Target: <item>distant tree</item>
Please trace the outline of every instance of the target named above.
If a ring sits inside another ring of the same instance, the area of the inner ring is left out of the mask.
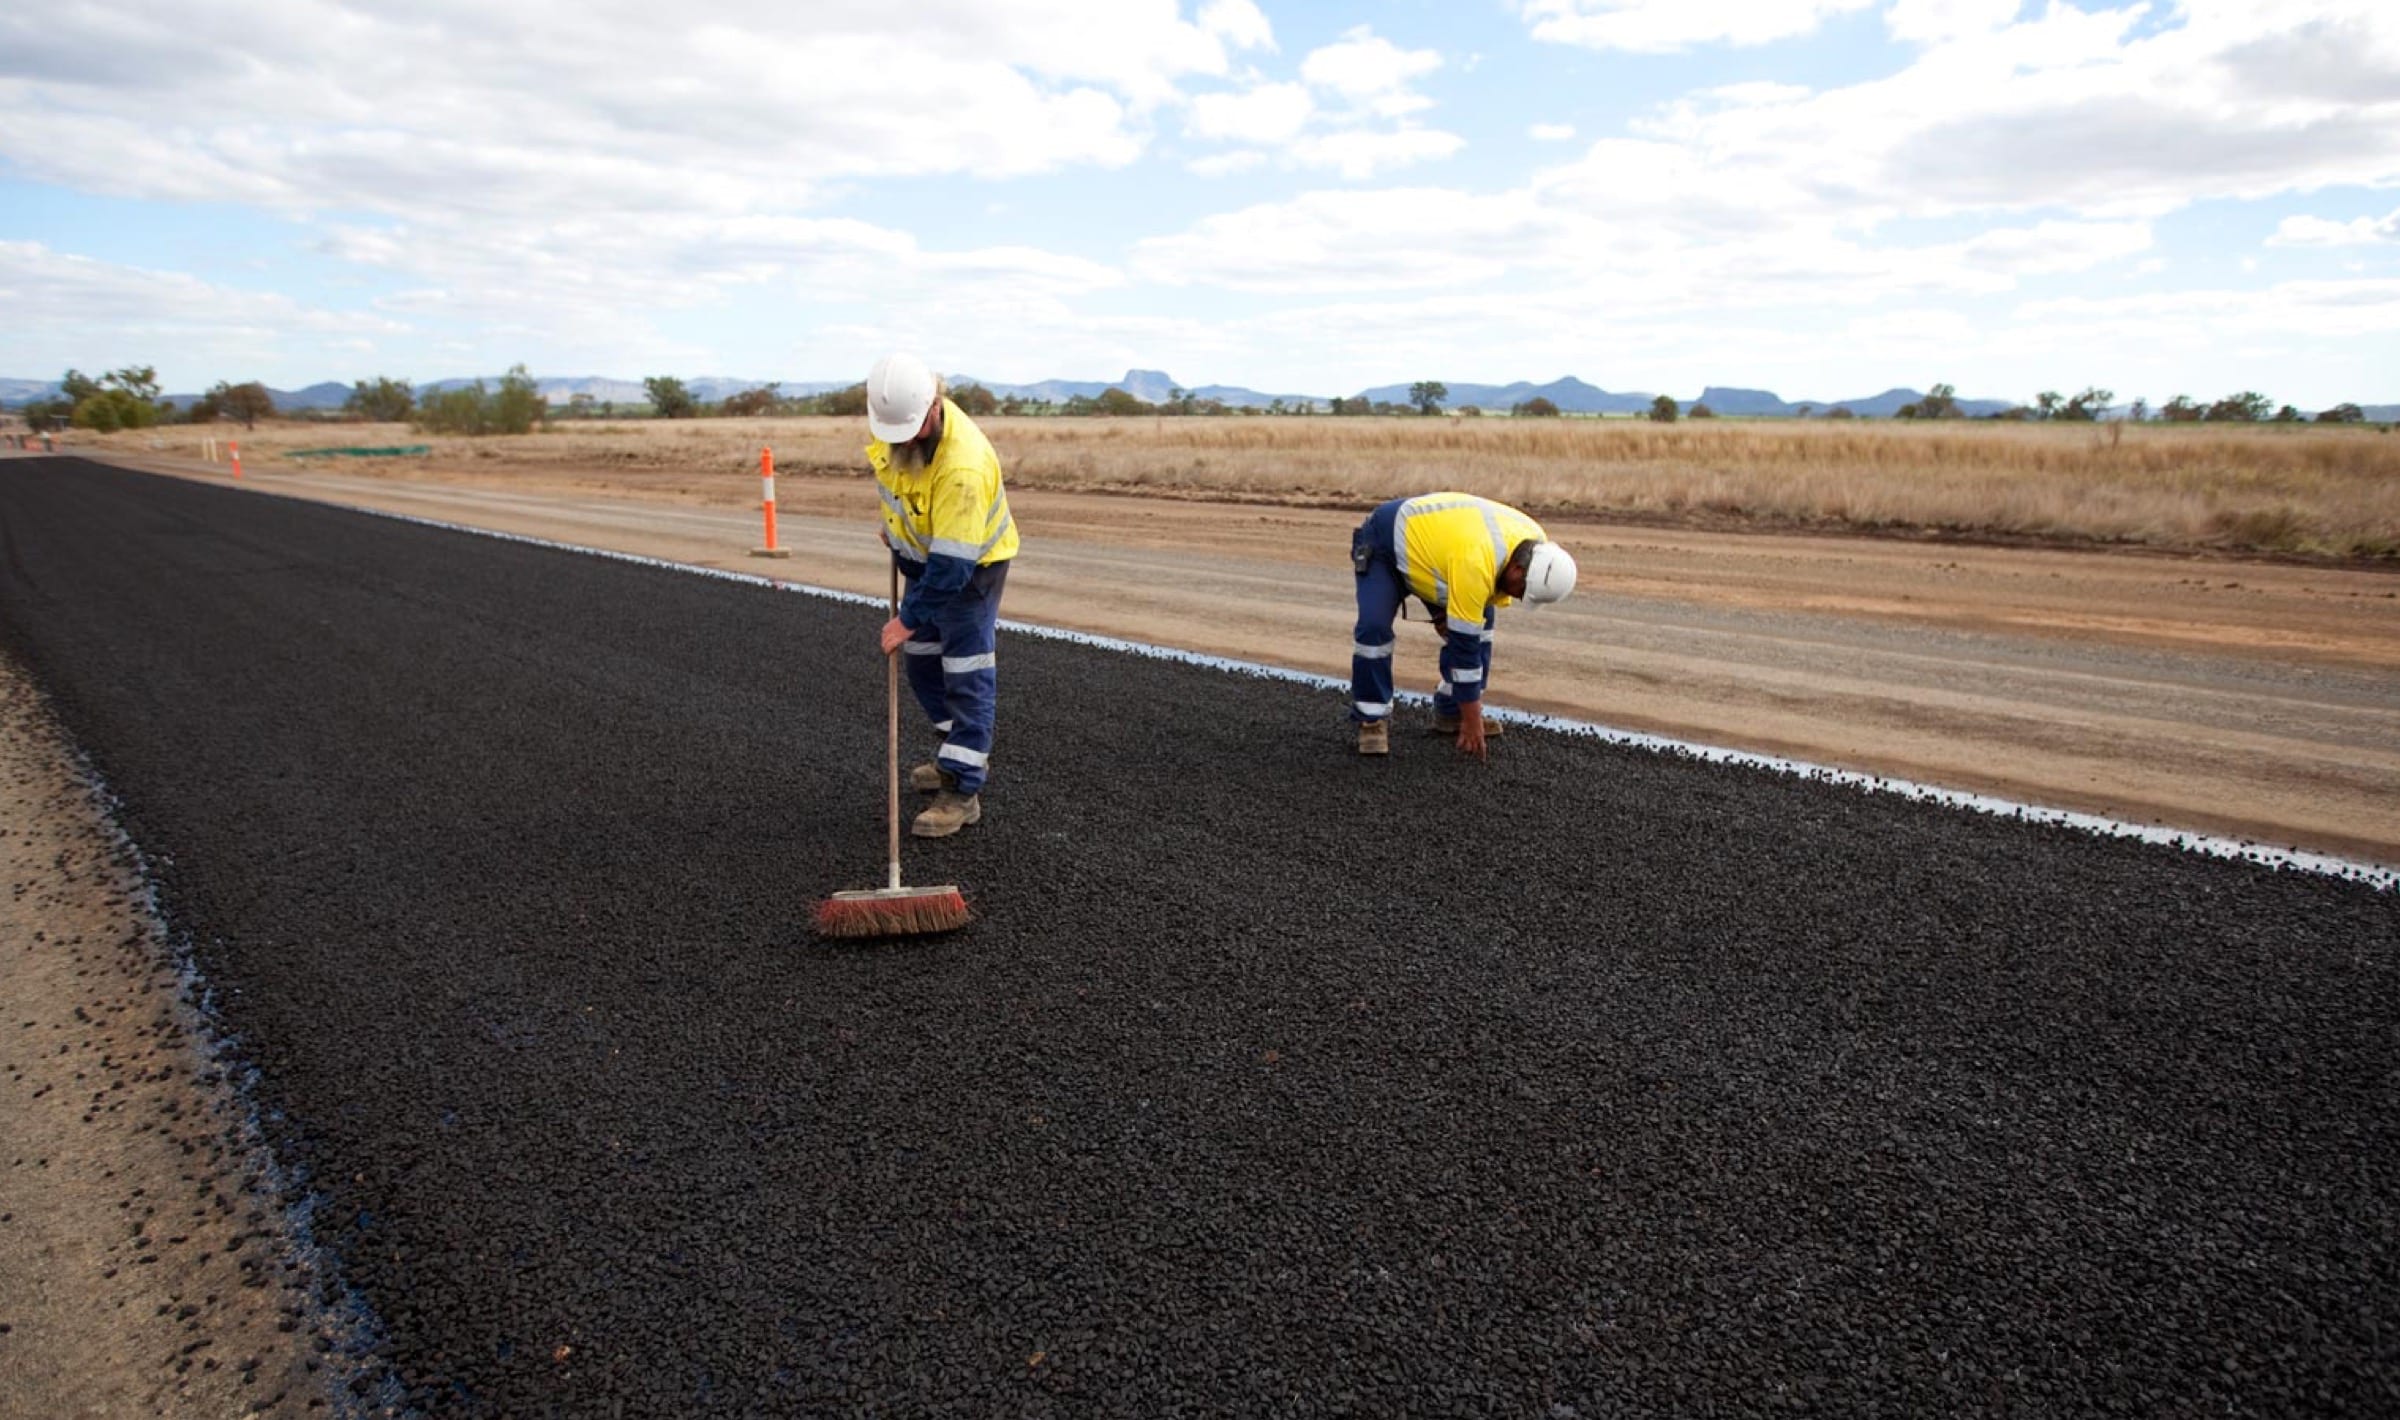
[[[2036,418],[2047,420],[2059,417],[2064,403],[2064,396],[2056,390],[2037,393],[2035,408],[2031,413]]]
[[[76,403],[70,416],[73,426],[104,433],[127,429],[149,427],[157,422],[158,411],[155,405],[144,403],[122,389],[107,388]]]
[[[254,381],[234,386],[221,381],[204,396],[222,416],[240,420],[246,430],[254,429],[258,419],[274,417],[275,407],[271,394],[262,383]]]
[[[1797,417],[1804,420],[1813,416],[1813,405],[1804,402],[1798,405],[1796,411]]]
[[[2197,422],[2202,419],[2204,412],[2190,397],[2179,394],[2159,409],[2160,420],[2172,423]]]
[[[2209,422],[2231,422],[2254,423],[2267,419],[2273,403],[2265,396],[2254,391],[2246,391],[2224,397],[2210,406],[2202,418]]]
[[[428,432],[478,436],[488,430],[488,394],[482,381],[478,380],[469,385],[426,391],[416,404],[415,426]]]
[[[2104,388],[2088,386],[2057,409],[2054,417],[2067,421],[2093,422],[2097,420],[2113,401],[2115,392]]]
[[[67,419],[73,426],[101,432],[150,427],[160,421],[159,386],[153,367],[143,366],[110,371],[97,382],[70,368],[62,381],[62,395],[71,408]]]
[[[547,399],[539,393],[537,382],[529,375],[524,363],[517,363],[505,374],[492,398],[490,425],[492,433],[521,434],[530,432],[536,423],[546,421],[548,414]]]
[[[1479,405],[1467,404],[1454,411],[1455,414],[1470,417],[1479,417],[1485,412]]]
[[[772,383],[729,396],[720,403],[718,413],[728,417],[757,417],[772,413],[778,403],[777,384]]]
[[[1094,400],[1095,412],[1104,416],[1125,417],[1156,413],[1155,407],[1122,388],[1111,386],[1100,393]]]
[[[1854,411],[1845,405],[1836,405],[1827,412],[1825,417],[1834,420],[1852,420],[1857,417]]]
[[[1919,417],[1930,419],[1955,419],[1962,416],[1956,400],[1954,386],[1946,383],[1936,383],[1918,403]]]
[[[1693,420],[1712,419],[1716,416],[1715,411],[1703,402],[1695,402],[1688,410],[1687,417]]]
[[[950,392],[950,397],[969,417],[981,417],[998,413],[1001,401],[986,387],[977,383],[970,383]]]
[[[410,382],[380,376],[373,379],[356,381],[344,404],[345,412],[372,422],[399,422],[409,418],[416,405]]]
[[[656,376],[643,379],[654,412],[659,417],[669,419],[692,418],[698,413],[698,403],[681,380],[671,376]]]
[[[2297,423],[2302,421],[2302,416],[2295,406],[2287,403],[2280,407],[2274,417],[2274,422],[2281,424]]]
[[[588,418],[594,413],[597,402],[595,396],[586,390],[570,393],[568,400],[568,409],[570,417],[581,418]]]
[[[822,393],[810,401],[810,411],[821,415],[863,418],[867,410],[866,388],[863,382],[845,388]]]
[[[1560,408],[1546,396],[1536,396],[1511,406],[1511,414],[1520,417],[1531,417],[1554,418],[1562,416]]]
[[[1913,421],[1920,417],[1920,405],[1916,402],[1909,402],[1898,407],[1895,411],[1895,417],[1899,419]]]
[[[68,400],[60,399],[39,399],[27,402],[19,411],[33,432],[45,433],[66,427],[71,417],[73,406]]]
[[[1647,418],[1653,422],[1670,423],[1677,421],[1680,412],[1678,403],[1668,395],[1661,394],[1655,397],[1647,414]]]
[[[2342,424],[2355,424],[2365,422],[2362,408],[2355,403],[2345,402],[2320,412],[2315,419],[2319,423]]]
[[[2133,422],[2148,422],[2151,412],[2149,403],[2146,397],[2136,397],[2128,407],[2127,418]]]
[[[1449,398],[1449,392],[1445,383],[1437,380],[1425,380],[1412,383],[1409,392],[1409,400],[1420,414],[1429,416],[1439,412],[1442,404]]]

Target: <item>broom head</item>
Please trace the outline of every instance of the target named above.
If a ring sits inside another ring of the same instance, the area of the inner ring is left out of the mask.
[[[837,893],[817,906],[814,919],[815,932],[823,938],[872,938],[925,935],[957,930],[970,922],[970,913],[960,890],[954,886],[907,887]]]

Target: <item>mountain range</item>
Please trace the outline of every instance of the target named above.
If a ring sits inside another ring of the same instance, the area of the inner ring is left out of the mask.
[[[1326,407],[1328,396],[1292,393],[1273,394],[1231,385],[1181,386],[1163,371],[1132,369],[1114,381],[1047,380],[1019,385],[953,373],[952,385],[980,384],[1000,397],[1063,403],[1074,398],[1095,398],[1113,387],[1151,404],[1169,403],[1179,389],[1195,399],[1238,407]],[[1632,415],[1648,412],[1656,396],[1652,391],[1608,391],[1571,376],[1543,384],[1521,381],[1505,385],[1450,383],[1444,405],[1452,410],[1470,406],[1497,413],[1536,398],[1546,398],[1564,414]],[[1922,400],[1923,392],[1903,387],[1848,399],[1788,401],[1771,391],[1709,385],[1694,399],[1677,401],[1684,410],[1702,402],[1718,415],[1736,417],[1820,417],[1839,407],[1862,417],[1893,417],[1902,406]],[[581,394],[598,403],[634,407],[649,403],[643,382],[602,376],[536,378],[538,390],[555,405]],[[351,394],[352,386],[332,380],[289,391],[269,389],[278,410],[289,414],[339,410]],[[711,403],[771,382],[705,375],[683,381],[695,399]],[[16,407],[59,394],[59,381],[0,378],[0,407]],[[797,397],[843,389],[856,381],[787,381],[776,383],[781,394]],[[2018,408],[2020,401],[1961,397],[1957,407],[1970,418]],[[1411,385],[1395,384],[1366,389],[1352,396],[1378,403],[1409,404]],[[2400,403],[2361,406],[2365,419],[2376,422],[2400,422]],[[473,385],[474,376],[431,381],[414,387],[419,395]],[[164,397],[185,408],[201,396],[171,393]],[[499,377],[480,377],[489,388]]]

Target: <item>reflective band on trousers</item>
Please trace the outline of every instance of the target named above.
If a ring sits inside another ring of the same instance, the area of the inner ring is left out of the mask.
[[[1373,719],[1387,718],[1392,712],[1393,707],[1391,702],[1372,702],[1358,701],[1353,703],[1358,714]]]
[[[939,655],[943,648],[943,643],[939,641],[918,641],[912,640],[905,643],[906,653],[912,655]]]
[[[953,675],[965,674],[980,670],[993,669],[996,663],[996,653],[988,652],[979,655],[960,657],[943,657],[941,663],[944,674]]]
[[[1391,642],[1379,646],[1362,643],[1354,643],[1354,655],[1366,659],[1390,659],[1394,652],[1394,646]]]
[[[989,753],[946,744],[937,752],[937,759],[947,759],[981,768],[988,766]]]
[[[1452,678],[1459,684],[1469,684],[1480,683],[1484,677],[1484,672],[1479,668],[1457,670]]]

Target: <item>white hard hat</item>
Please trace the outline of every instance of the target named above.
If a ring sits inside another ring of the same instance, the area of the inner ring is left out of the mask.
[[[1559,602],[1570,594],[1576,583],[1578,571],[1576,562],[1564,549],[1551,542],[1544,541],[1534,544],[1527,563],[1523,601],[1531,606]]]
[[[890,353],[875,363],[866,381],[867,411],[871,434],[889,444],[915,439],[936,397],[938,383],[933,373],[921,360],[904,353]]]

